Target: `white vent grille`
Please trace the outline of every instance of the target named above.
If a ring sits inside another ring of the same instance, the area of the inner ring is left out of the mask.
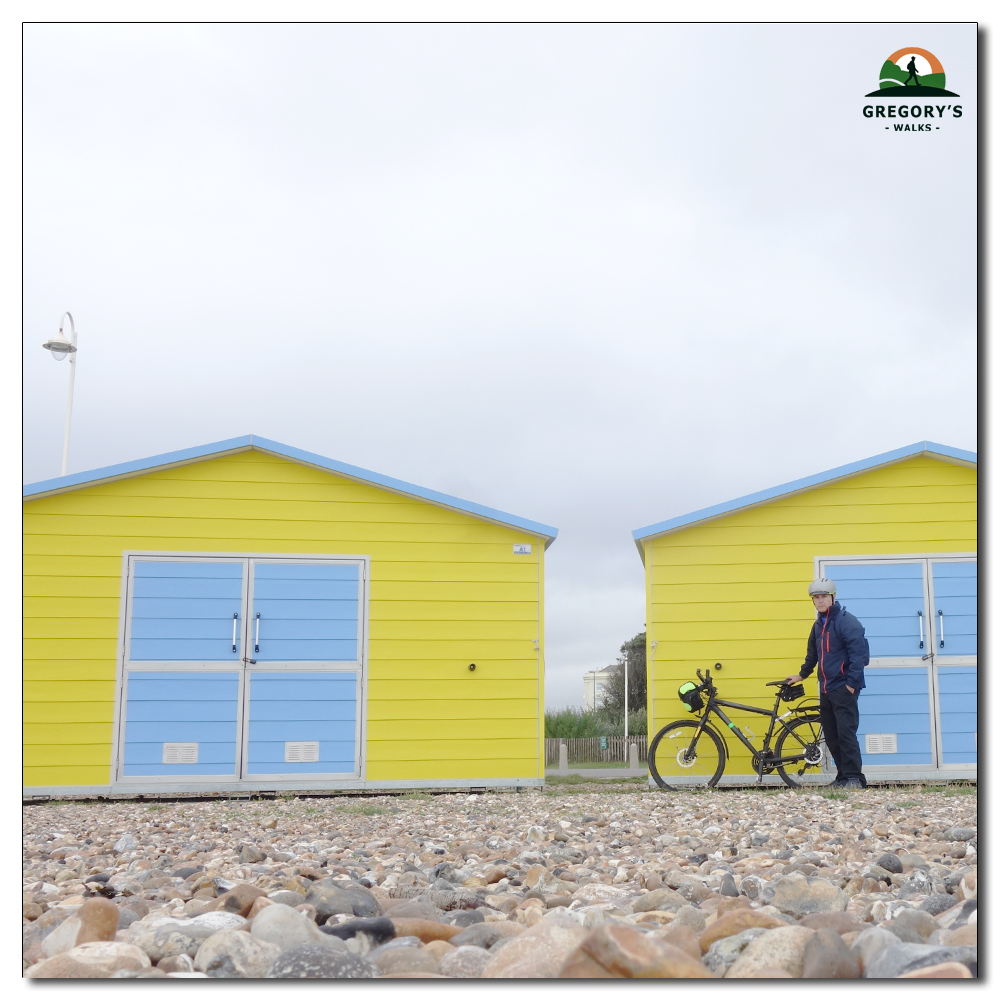
[[[198,742],[186,742],[184,743],[163,743],[162,764],[198,764]]]
[[[285,745],[285,763],[303,763],[319,761],[319,741],[287,741]]]
[[[870,733],[865,735],[865,750],[866,754],[892,754],[897,753],[897,733]]]

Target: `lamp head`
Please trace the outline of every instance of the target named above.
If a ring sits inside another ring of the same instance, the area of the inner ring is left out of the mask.
[[[60,361],[65,359],[68,355],[77,352],[77,347],[75,346],[62,336],[60,331],[60,334],[51,338],[41,346],[45,349],[49,351],[54,360]]]
[[[65,312],[60,321],[58,333],[43,344],[43,348],[49,351],[54,360],[60,361],[69,355],[77,352],[77,335],[75,329],[75,324],[71,313]],[[67,339],[63,332],[64,323],[68,318],[72,339]]]

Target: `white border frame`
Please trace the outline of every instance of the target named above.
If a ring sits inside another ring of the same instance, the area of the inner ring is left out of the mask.
[[[150,791],[200,791],[210,784],[213,789],[230,791],[307,788],[342,788],[364,787],[367,763],[367,719],[370,556],[349,554],[124,550],[122,554],[122,573],[113,726],[110,792],[134,793],[142,789]],[[358,659],[347,666],[306,667],[271,663],[260,669],[329,672],[356,672],[358,688],[356,725],[355,730],[357,770],[354,774],[325,774],[255,775],[251,781],[242,776],[246,742],[245,708],[249,690],[246,677],[255,666],[245,662],[251,618],[250,613],[245,613],[240,647],[242,652],[237,664],[202,664],[184,661],[138,661],[142,666],[132,666],[127,660],[132,579],[129,570],[133,559],[169,561],[216,560],[251,563],[243,579],[242,601],[244,610],[249,607],[249,592],[252,561],[359,563]],[[237,725],[237,767],[234,775],[176,776],[124,776],[124,708],[128,675],[131,671],[216,672],[232,671],[239,674],[239,704],[241,708]]]

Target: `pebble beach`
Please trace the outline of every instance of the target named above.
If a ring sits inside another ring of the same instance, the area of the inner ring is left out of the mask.
[[[655,792],[639,781],[555,781],[538,790],[364,797],[342,795],[259,800],[51,802],[25,804],[23,811],[23,975],[39,978],[977,978],[977,799],[975,786],[900,786],[859,791],[774,789]]]

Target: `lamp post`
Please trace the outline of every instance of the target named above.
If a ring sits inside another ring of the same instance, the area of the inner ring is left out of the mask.
[[[77,344],[77,336],[72,314],[66,311],[60,321],[58,334],[47,341],[41,346],[49,351],[53,359],[57,361],[63,361],[68,355],[70,364],[69,384],[61,475],[66,476],[68,465],[68,455],[76,364]],[[63,332],[64,322],[68,317],[71,339],[67,339]]]
[[[628,694],[628,669],[629,663],[628,650],[626,646],[624,654],[624,681],[625,703],[625,739],[627,745],[628,735],[628,719],[629,715]]]

